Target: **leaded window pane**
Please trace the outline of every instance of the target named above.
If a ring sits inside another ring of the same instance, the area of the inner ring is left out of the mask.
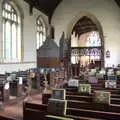
[[[7,62],[16,62],[18,59],[20,62],[21,56],[21,26],[20,22],[21,24],[21,20],[20,15],[19,17],[17,13],[20,11],[14,9],[14,5],[13,5],[8,2],[7,2],[3,4],[3,9],[2,13],[3,21],[2,19],[3,23],[2,22],[3,26],[3,33],[2,48],[2,56],[4,60],[2,61]]]
[[[37,44],[37,48],[38,50],[40,46],[41,47],[46,39],[46,30],[44,22],[42,18],[40,17],[39,16],[36,23],[37,27],[37,34],[36,32],[37,36],[36,34]]]

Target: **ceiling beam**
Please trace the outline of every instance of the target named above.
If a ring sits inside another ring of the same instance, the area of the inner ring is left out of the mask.
[[[120,8],[120,0],[115,0],[115,1]]]
[[[51,23],[52,16],[57,6],[59,5],[62,0],[23,0],[26,1],[30,6],[30,14],[31,12],[31,8],[33,8],[33,7],[37,9],[47,15],[49,19],[49,23]]]

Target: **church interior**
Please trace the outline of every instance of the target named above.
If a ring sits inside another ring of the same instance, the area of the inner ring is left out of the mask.
[[[0,120],[120,120],[120,45],[120,0],[0,0]]]

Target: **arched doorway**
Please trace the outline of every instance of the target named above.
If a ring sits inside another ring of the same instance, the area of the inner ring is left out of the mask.
[[[80,63],[83,66],[88,66],[92,60],[94,62],[96,66],[103,67],[104,65],[104,40],[103,33],[101,25],[97,19],[96,17],[91,14],[87,12],[81,12],[80,14],[75,17],[74,18],[68,26],[67,34],[70,38],[71,36],[71,62],[72,64],[76,64]]]

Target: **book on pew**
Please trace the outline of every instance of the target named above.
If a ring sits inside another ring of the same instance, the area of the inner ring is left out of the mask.
[[[115,75],[108,75],[108,80],[112,80],[115,81],[117,80],[117,76]]]
[[[110,68],[109,70],[108,68],[107,75],[109,76],[110,75],[114,75],[114,69]]]
[[[96,74],[96,69],[90,69],[90,71],[88,73],[89,76],[95,76]]]
[[[105,69],[103,68],[98,72],[101,74],[105,75],[106,73]]]
[[[78,92],[88,94],[92,93],[91,92],[91,84],[84,84],[80,83],[78,88]]]
[[[66,94],[66,90],[64,89],[60,89],[54,88],[53,90],[52,88],[52,93],[51,98],[56,99],[65,100]]]
[[[60,78],[64,78],[65,75],[63,74],[65,74],[64,71],[60,70],[62,71],[59,71],[58,77]]]
[[[95,76],[90,76],[89,75],[88,80],[90,83],[94,84],[98,83],[98,78]]]
[[[5,82],[4,89],[7,90],[8,90],[10,86],[8,81],[6,84]]]
[[[79,85],[79,80],[77,79],[69,79],[68,83],[68,87],[78,87]]]
[[[100,79],[103,79],[104,78],[104,74],[100,73],[96,73],[96,77]]]
[[[100,90],[102,91],[97,90],[95,91],[94,92],[94,97],[93,95],[94,100],[93,98],[94,102],[99,103],[106,104],[110,104],[110,100],[111,94],[112,93],[104,91]]]
[[[63,117],[50,115],[46,115],[45,118],[46,116],[46,120],[73,120],[75,119]]]
[[[54,99],[50,98],[48,101],[48,107],[47,111],[48,109],[48,114],[55,115],[60,115],[61,116],[66,115],[66,114],[67,100],[62,100]]]
[[[116,88],[117,86],[117,85],[116,81],[110,80],[106,80],[105,83],[105,88]]]
[[[120,70],[117,70],[116,73],[117,76],[120,76]]]
[[[19,77],[19,82],[18,82],[21,86],[23,83],[23,77]]]

